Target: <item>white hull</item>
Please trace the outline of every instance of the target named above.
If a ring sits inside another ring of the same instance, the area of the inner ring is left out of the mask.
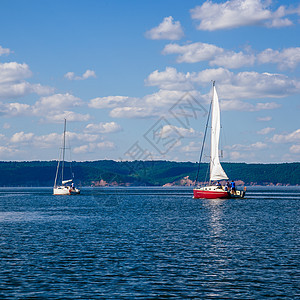
[[[53,188],[53,195],[73,195],[80,194],[80,190],[79,189],[66,186],[58,186]]]

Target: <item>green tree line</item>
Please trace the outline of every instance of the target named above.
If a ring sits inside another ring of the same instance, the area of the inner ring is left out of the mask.
[[[72,172],[75,176],[75,184],[82,186],[89,186],[95,184],[99,184],[101,180],[107,184],[158,186],[178,181],[183,178],[188,176],[190,180],[195,181],[198,164],[190,162],[152,161],[143,161],[121,162],[110,160],[99,160],[101,161],[72,162]],[[288,184],[293,185],[300,184],[300,163],[262,164],[230,163],[223,163],[222,165],[230,179],[237,180],[242,180],[246,185],[253,184],[263,185],[271,183],[276,184]],[[57,161],[30,161],[26,162],[0,162],[0,186],[53,186],[57,164]],[[207,163],[201,163],[199,171],[199,181],[203,182],[208,180],[209,172]]]

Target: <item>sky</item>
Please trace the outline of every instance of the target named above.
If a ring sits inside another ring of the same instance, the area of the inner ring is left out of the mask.
[[[221,160],[226,162],[271,163],[296,162],[300,159],[300,1],[258,0],[201,1],[163,0],[128,1],[114,0],[0,0],[0,161],[57,160],[62,142],[63,121],[67,118],[67,144],[70,149],[68,159],[79,161],[90,161],[106,159],[121,160],[147,160],[198,161],[212,95],[212,82],[214,80],[220,101],[222,127],[220,140]],[[205,145],[204,161],[209,161],[209,139]]]

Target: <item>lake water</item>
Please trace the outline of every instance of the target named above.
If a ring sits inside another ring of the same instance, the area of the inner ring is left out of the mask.
[[[250,187],[245,199],[213,200],[192,199],[192,188],[90,188],[82,189],[82,196],[52,196],[51,188],[0,188],[0,299],[190,299],[299,299],[300,265],[300,187]]]

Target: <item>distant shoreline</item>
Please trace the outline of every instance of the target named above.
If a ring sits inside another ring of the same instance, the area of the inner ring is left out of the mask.
[[[196,174],[198,167],[198,163],[186,162],[161,161],[126,161],[100,160],[98,161],[72,162],[72,173],[74,173],[75,183],[78,186],[158,186],[194,186]],[[300,162],[289,163],[267,164],[229,163],[224,162],[222,165],[230,180],[235,180],[237,185],[256,186],[295,186],[300,185]],[[57,161],[28,161],[16,162],[0,161],[0,187],[53,187],[56,169],[57,165]],[[204,183],[208,181],[208,163],[201,163],[199,173],[199,179],[200,183]]]

